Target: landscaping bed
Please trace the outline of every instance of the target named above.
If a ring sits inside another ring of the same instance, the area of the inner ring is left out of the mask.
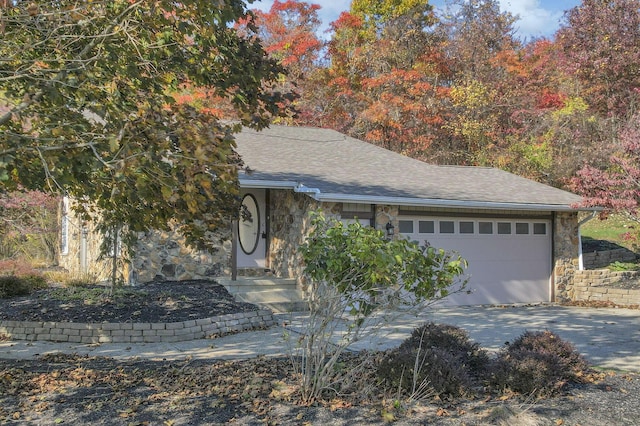
[[[328,393],[326,398],[309,406],[298,405],[298,377],[290,358],[259,357],[236,361],[198,361],[187,359],[179,361],[117,360],[111,358],[56,354],[28,360],[0,360],[0,424],[17,424],[172,425],[264,424],[329,425],[378,424],[468,424],[588,425],[635,424],[640,416],[640,380],[636,374],[608,372],[590,372],[579,381],[570,383],[554,396],[543,398],[530,394],[477,388],[465,396],[404,395],[376,386],[379,381],[372,368],[360,378],[369,392]],[[35,292],[32,308],[23,310],[24,319],[42,319],[37,313],[51,315],[57,308],[63,318],[120,321],[126,317],[109,316],[110,308],[117,307],[137,318],[134,309],[145,310],[145,321],[170,321],[196,312],[202,315],[225,314],[251,309],[253,305],[237,303],[216,283],[193,282],[174,285],[167,283],[130,289],[129,297],[98,298],[87,304],[71,303],[81,311],[76,311],[70,306],[51,307],[51,298]],[[348,370],[366,357],[376,367],[386,354],[348,354],[338,367]],[[18,300],[26,302],[27,298],[0,301],[3,305]],[[152,304],[165,307],[165,311],[148,308]],[[206,303],[198,304],[198,296],[206,298]],[[151,312],[165,312],[153,318]]]

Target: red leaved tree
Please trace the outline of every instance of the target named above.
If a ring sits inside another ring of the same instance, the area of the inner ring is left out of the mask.
[[[609,167],[601,169],[590,166],[584,166],[571,181],[573,189],[577,192],[585,196],[584,206],[600,206],[609,211],[622,214],[640,224],[640,115],[635,115],[630,119],[625,128],[621,130],[619,137],[620,141],[620,152],[611,157]]]

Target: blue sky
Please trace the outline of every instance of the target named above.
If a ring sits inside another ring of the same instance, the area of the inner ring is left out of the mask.
[[[520,17],[519,21],[515,25],[519,36],[525,38],[545,36],[549,37],[553,35],[558,28],[564,12],[580,4],[582,0],[499,0],[502,9]],[[335,21],[342,11],[348,10],[350,2],[346,0],[307,0],[307,2],[321,5],[319,15],[323,23],[323,29],[327,28],[329,23]],[[274,0],[261,0],[253,3],[248,7],[268,11]],[[446,3],[446,0],[432,0],[431,4],[441,10]]]

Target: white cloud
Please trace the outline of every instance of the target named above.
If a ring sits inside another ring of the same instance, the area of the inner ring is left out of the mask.
[[[520,36],[526,38],[544,36],[552,36],[558,28],[559,22],[563,15],[563,10],[553,10],[543,7],[539,0],[500,0],[499,2],[502,10],[507,11],[520,18],[514,25],[514,26]]]

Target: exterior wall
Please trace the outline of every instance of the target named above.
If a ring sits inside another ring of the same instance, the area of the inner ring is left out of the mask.
[[[204,279],[230,274],[231,250],[231,230],[214,237],[225,241],[212,253],[198,251],[187,247],[184,238],[174,229],[168,232],[156,231],[140,234],[134,257],[129,264],[120,256],[118,267],[118,279],[131,284],[151,282],[149,281]],[[105,281],[111,278],[112,264],[110,259],[99,260],[99,256],[102,239],[101,235],[92,223],[81,221],[67,205],[66,211],[67,221],[67,251],[60,253],[59,264],[74,276],[83,277],[87,276],[98,281]],[[61,219],[65,212],[64,204],[61,213]]]
[[[207,279],[230,274],[231,266],[231,230],[216,237],[224,240],[214,252],[204,252],[187,247],[184,238],[176,231],[175,228],[169,232],[155,231],[140,234],[135,256],[131,264],[131,283],[143,283],[153,281],[177,281],[197,279]]]
[[[579,268],[579,250],[578,227],[578,217],[577,213],[570,213],[557,213],[553,224],[554,230],[553,252],[554,266],[553,272],[555,295],[555,302],[566,302],[572,299],[574,290],[573,286],[574,282],[574,277]]]
[[[59,261],[59,265],[66,269],[73,277],[89,277],[98,281],[108,280],[111,276],[111,259],[99,260],[100,246],[102,242],[102,237],[91,222],[87,222],[76,216],[72,208],[73,202],[63,200],[60,211],[60,223],[66,220],[66,224],[62,226],[62,230],[67,236],[61,236],[61,246],[66,245],[67,250],[60,250]],[[119,269],[122,273],[126,272],[122,264],[120,264]],[[62,242],[66,239],[66,244]]]
[[[612,271],[605,269],[600,270],[588,270],[578,271],[575,276],[574,289],[572,301],[587,301],[608,302],[623,306],[640,305],[640,285],[624,285],[624,282],[633,281],[640,282],[640,272],[626,271]]]
[[[269,204],[270,220],[270,243],[268,257],[268,267],[276,277],[302,277],[302,261],[297,249],[303,242],[311,227],[311,212],[320,208],[320,204],[307,195],[287,190],[271,190]]]
[[[399,224],[398,222],[399,210],[398,206],[384,205],[377,205],[375,213],[375,228],[384,232],[386,232],[386,227],[389,222],[394,226],[394,237],[397,237],[399,234]]]

